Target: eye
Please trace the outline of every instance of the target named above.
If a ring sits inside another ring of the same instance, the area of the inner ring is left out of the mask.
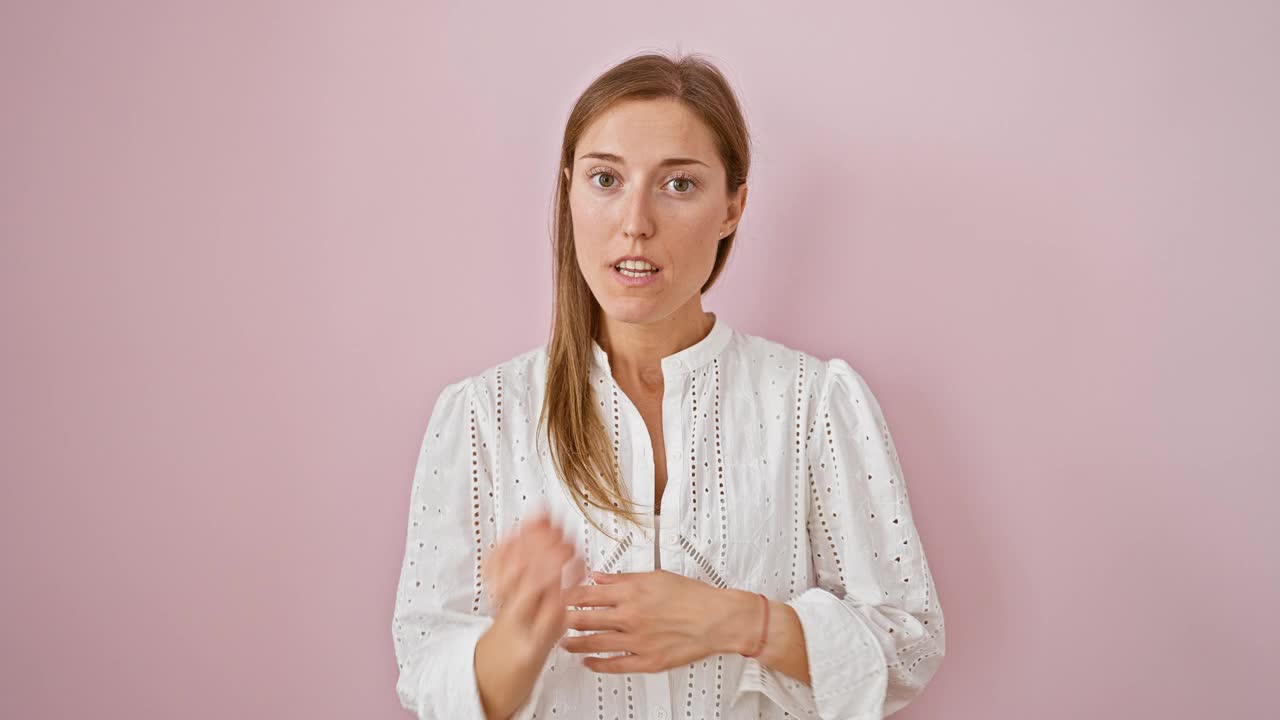
[[[683,187],[689,188],[685,190],[677,190],[677,194],[690,194],[697,185],[698,184],[696,180],[690,176],[681,174],[668,181],[668,186],[677,183],[683,183]]]
[[[689,175],[681,173],[667,181],[666,185],[674,185],[677,194],[690,194],[698,185],[697,180]],[[603,189],[610,189],[616,186],[617,178],[608,169],[596,168],[587,173],[588,180],[593,181],[598,177],[604,178],[598,183],[592,182],[594,186]]]
[[[610,178],[610,182],[600,185],[596,185],[597,187],[606,188],[612,188],[616,183],[616,179],[608,170],[594,170],[588,173],[588,179],[592,180],[598,176],[605,176]]]

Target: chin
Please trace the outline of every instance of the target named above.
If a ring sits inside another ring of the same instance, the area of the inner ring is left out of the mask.
[[[650,322],[658,315],[657,308],[653,306],[651,302],[631,302],[627,301],[619,302],[615,301],[610,303],[602,303],[601,307],[603,314],[616,321],[630,323],[643,323]]]
[[[603,314],[615,321],[636,324],[644,324],[657,321],[666,316],[657,298],[615,298],[600,303]]]

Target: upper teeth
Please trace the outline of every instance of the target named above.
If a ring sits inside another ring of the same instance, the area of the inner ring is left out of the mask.
[[[656,270],[657,268],[649,263],[637,260],[625,260],[620,262],[617,267],[639,271]]]

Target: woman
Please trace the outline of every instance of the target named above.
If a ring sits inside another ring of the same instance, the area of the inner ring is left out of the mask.
[[[682,718],[872,718],[895,712],[921,692],[945,654],[943,618],[910,508],[898,459],[879,405],[861,376],[842,359],[822,360],[766,339],[733,330],[701,304],[727,260],[746,201],[750,140],[737,102],[725,78],[706,60],[642,54],[601,75],[578,99],[565,130],[557,186],[554,319],[549,343],[442,389],[431,414],[412,484],[409,533],[393,619],[400,702],[422,718]]]

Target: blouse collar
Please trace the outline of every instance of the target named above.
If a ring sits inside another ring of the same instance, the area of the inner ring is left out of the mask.
[[[668,376],[690,372],[700,368],[709,363],[718,356],[728,343],[732,335],[732,329],[713,312],[709,312],[713,319],[712,329],[705,337],[692,345],[662,359],[661,364],[664,374]],[[611,368],[607,354],[593,338],[592,347],[594,363],[599,369],[611,374]]]

